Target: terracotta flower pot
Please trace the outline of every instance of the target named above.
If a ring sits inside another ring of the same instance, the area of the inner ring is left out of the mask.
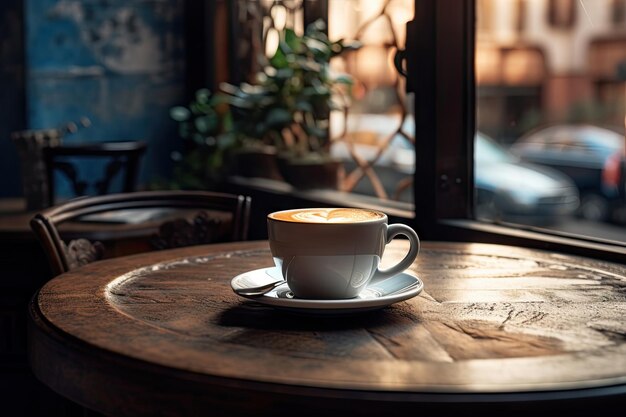
[[[277,161],[277,153],[275,147],[271,146],[260,146],[258,147],[245,147],[236,151],[234,155],[236,168],[235,173],[242,176],[249,177],[254,177],[267,178],[282,181],[283,179],[279,171]]]
[[[299,189],[309,189],[322,188],[339,189],[339,184],[340,173],[343,166],[341,162],[337,160],[305,161],[281,157],[279,156],[277,160],[280,173],[285,180],[290,184]]]

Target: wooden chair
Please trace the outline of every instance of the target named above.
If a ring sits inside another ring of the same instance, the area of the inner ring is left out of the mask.
[[[75,196],[82,196],[88,194],[90,189],[98,195],[103,195],[111,192],[110,188],[113,180],[118,174],[122,174],[122,192],[130,192],[135,191],[140,159],[146,149],[146,143],[139,141],[125,141],[121,142],[99,142],[79,144],[69,144],[46,147],[42,150],[46,172],[49,206],[53,206],[55,202],[55,189],[54,172],[61,172],[70,182]],[[77,168],[75,163],[77,158],[91,160],[105,160],[106,164],[102,176],[90,183],[79,177]]]
[[[210,243],[245,240],[247,236],[251,202],[250,197],[215,192],[171,191],[156,191],[115,194],[78,198],[36,214],[31,221],[31,226],[45,252],[54,276],[96,260],[154,250]]]

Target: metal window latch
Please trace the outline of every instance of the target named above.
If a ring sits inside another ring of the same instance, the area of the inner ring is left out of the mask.
[[[417,68],[412,68],[412,53],[415,53],[416,47],[414,43],[416,39],[416,22],[412,20],[406,23],[406,44],[405,49],[398,49],[395,54],[393,59],[395,70],[406,79],[406,93],[415,92],[413,85],[413,80],[416,76],[415,72]],[[410,76],[409,72],[413,72]]]

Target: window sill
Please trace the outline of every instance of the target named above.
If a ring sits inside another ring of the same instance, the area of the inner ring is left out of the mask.
[[[617,262],[626,263],[626,246],[621,242],[577,236],[572,234],[541,229],[541,231],[524,229],[519,226],[508,226],[492,224],[466,219],[448,219],[439,221],[438,235],[446,239],[455,240],[508,244],[561,252],[585,256]]]
[[[442,219],[437,222],[437,226],[424,235],[426,239],[435,240],[463,241],[513,245],[566,253],[623,263],[626,263],[626,245],[620,242],[582,237],[567,233],[535,228],[531,230],[518,225],[498,225],[467,219]],[[354,207],[377,209],[388,214],[391,222],[403,222],[419,228],[420,222],[416,219],[413,205],[408,203],[379,199],[369,196],[330,190],[298,190],[286,183],[262,178],[230,177],[229,185],[236,188],[239,192],[253,195],[253,205],[259,208],[260,216],[258,220],[263,226],[253,237],[258,238],[265,238],[264,232],[264,216],[271,211],[297,207],[326,206],[344,206],[348,204]]]
[[[391,217],[403,219],[413,219],[415,215],[413,205],[409,203],[390,200],[383,200],[370,196],[327,189],[299,190],[284,182],[261,178],[253,178],[234,176],[229,178],[229,184],[235,186],[254,190],[278,197],[282,196],[287,197],[294,198],[310,205],[317,205],[342,207],[348,205],[352,207],[366,208],[383,211]]]

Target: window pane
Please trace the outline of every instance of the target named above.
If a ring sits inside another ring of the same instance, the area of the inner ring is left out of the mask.
[[[404,48],[406,33],[405,25],[413,16],[414,0],[293,0],[252,2],[240,0],[238,4],[241,41],[238,50],[238,59],[248,75],[242,78],[251,83],[258,83],[258,73],[280,61],[272,59],[280,48],[286,29],[293,29],[296,37],[306,33],[304,20],[308,15],[307,10],[328,10],[327,33],[331,43],[343,40],[344,51],[330,61],[331,77],[340,81],[333,86],[333,104],[335,109],[326,113],[327,120],[316,125],[327,132],[329,153],[332,159],[339,163],[339,178],[337,190],[374,197],[381,200],[413,203],[412,184],[415,160],[414,139],[414,123],[412,115],[412,97],[405,95],[405,82],[394,66],[394,57],[397,50]],[[280,133],[287,142],[298,144],[309,131],[298,129],[282,129]],[[301,103],[303,110],[316,103],[314,97]],[[317,48],[316,42],[306,43],[307,47]],[[295,85],[293,90],[297,92],[302,85]],[[275,73],[266,71],[266,79]],[[285,177],[284,165],[279,167]],[[301,118],[305,125],[307,120],[306,116]],[[316,174],[308,174],[307,178],[313,178]],[[308,79],[304,77],[302,83],[308,83]]]
[[[624,130],[626,107],[626,0],[477,0],[476,68],[477,132],[475,138],[475,214],[481,220],[538,226],[575,234],[626,242],[626,208]]]
[[[412,114],[412,97],[405,94],[404,78],[399,75],[393,64],[394,55],[398,49],[404,48],[406,34],[405,25],[413,16],[414,0],[329,0],[329,36],[333,39],[355,39],[362,44],[359,49],[336,58],[332,67],[337,71],[349,73],[354,79],[351,104],[346,113],[334,112],[331,117],[331,134],[334,139],[332,153],[344,161],[346,176],[343,183],[344,190],[376,196],[380,198],[412,202],[412,181],[415,161],[414,140],[414,122]]]

